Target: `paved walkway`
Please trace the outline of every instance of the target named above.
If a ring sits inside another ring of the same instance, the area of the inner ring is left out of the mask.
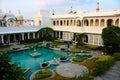
[[[82,75],[87,72],[88,72],[87,68],[84,66],[77,64],[69,63],[65,63],[67,64],[60,64],[56,69],[56,71],[59,75],[70,78],[76,77]]]
[[[94,78],[94,80],[120,80],[120,61],[117,61],[113,67],[111,67],[111,69],[105,73],[105,74]]]

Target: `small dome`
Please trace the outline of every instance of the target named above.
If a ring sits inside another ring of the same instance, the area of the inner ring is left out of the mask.
[[[15,18],[15,15],[13,13],[12,14],[10,10],[7,14],[6,12],[6,18]]]
[[[4,15],[1,9],[0,10],[0,19],[3,19]]]
[[[23,19],[23,15],[21,14],[19,10],[18,11],[16,15],[17,20],[22,20]]]

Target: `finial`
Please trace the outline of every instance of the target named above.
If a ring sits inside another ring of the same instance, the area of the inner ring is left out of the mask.
[[[53,12],[52,15],[55,15],[55,12],[53,8]]]
[[[97,5],[96,12],[99,12],[100,8],[99,10],[99,2],[97,2]]]
[[[71,12],[72,10],[72,5],[70,10]]]
[[[99,2],[97,2],[97,8],[99,8]]]

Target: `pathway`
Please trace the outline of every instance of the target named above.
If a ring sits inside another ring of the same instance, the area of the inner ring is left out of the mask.
[[[110,70],[105,73],[105,74],[94,78],[94,80],[120,80],[120,61],[115,62],[115,65],[114,66],[110,68]]]

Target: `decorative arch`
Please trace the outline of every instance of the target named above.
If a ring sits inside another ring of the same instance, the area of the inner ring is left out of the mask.
[[[115,26],[119,26],[119,20],[118,18],[115,22]]]
[[[99,20],[97,18],[95,21],[95,26],[99,26]]]
[[[104,19],[101,19],[100,26],[103,27],[104,27],[105,21]]]
[[[9,19],[8,19],[6,24],[8,25],[6,26],[14,26],[15,19],[11,18]]]
[[[112,26],[113,24],[113,20],[112,19],[108,19],[107,22],[107,26]]]
[[[89,26],[89,22],[86,18],[86,20],[84,20],[84,26]]]

